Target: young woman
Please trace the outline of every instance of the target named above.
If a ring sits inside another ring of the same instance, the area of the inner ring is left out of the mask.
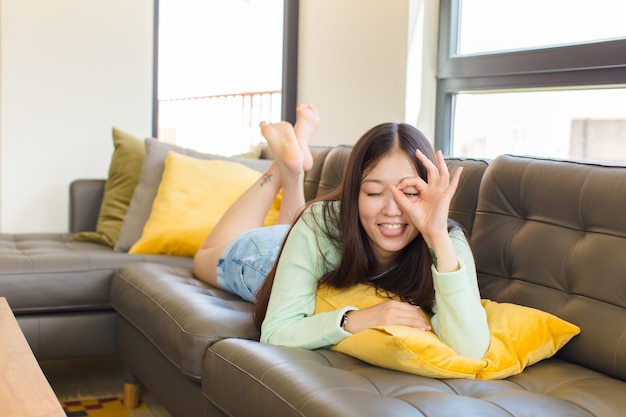
[[[448,219],[449,204],[460,180],[461,168],[450,175],[441,152],[435,153],[427,139],[415,128],[407,124],[385,123],[372,128],[355,144],[348,160],[342,183],[334,193],[308,205],[292,226],[262,228],[231,236],[221,257],[211,265],[217,265],[217,285],[239,294],[253,294],[262,285],[256,297],[255,318],[261,327],[261,342],[313,349],[334,345],[352,334],[376,325],[403,325],[430,331],[426,315],[430,317],[434,332],[459,354],[480,359],[488,349],[490,337],[485,312],[481,304],[473,258],[469,245],[460,227]],[[314,314],[316,293],[321,282],[339,289],[366,282],[400,296],[402,301],[391,300],[363,310],[348,306],[335,311]],[[306,141],[286,124],[272,130],[268,142],[274,151],[275,143],[296,143],[300,146],[278,147],[278,165],[296,167],[304,158]],[[238,211],[237,218],[245,217],[259,205],[254,202]],[[234,271],[227,265],[232,257],[235,265],[250,264]],[[302,172],[311,165],[300,164]],[[283,199],[288,192],[283,188]],[[255,253],[248,252],[252,245]]]

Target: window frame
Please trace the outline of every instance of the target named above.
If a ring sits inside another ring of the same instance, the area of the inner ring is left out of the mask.
[[[604,86],[626,85],[626,39],[584,43],[571,45],[465,55],[456,54],[460,0],[440,0],[438,62],[435,132],[435,147],[442,150],[445,155],[450,155],[453,148],[453,134],[454,98],[457,93],[468,92],[487,92],[577,88],[596,88]]]
[[[295,110],[297,101],[297,72],[299,12],[299,0],[283,0],[283,54],[281,90],[282,99],[281,108],[282,119],[295,124],[296,114]],[[158,76],[159,26],[159,8],[160,0],[154,0],[153,31],[153,58],[152,71],[153,75],[152,89],[153,93],[152,102],[152,136],[156,138],[158,134],[158,110],[159,105],[158,94]]]

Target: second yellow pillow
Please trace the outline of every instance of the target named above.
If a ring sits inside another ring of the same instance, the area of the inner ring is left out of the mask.
[[[140,239],[130,248],[129,253],[162,254],[193,257],[209,233],[230,205],[259,178],[260,173],[237,162],[218,160],[202,160],[173,152],[167,156],[161,182],[151,212]],[[265,220],[264,225],[276,224],[282,199],[279,193]]]

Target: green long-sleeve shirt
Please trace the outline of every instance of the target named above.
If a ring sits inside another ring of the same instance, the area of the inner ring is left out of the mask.
[[[339,326],[344,312],[357,309],[349,305],[336,311],[314,314],[319,279],[338,265],[340,254],[337,249],[323,234],[315,230],[316,219],[321,218],[322,204],[318,203],[308,208],[292,228],[280,257],[265,319],[262,325],[261,341],[265,343],[313,349],[331,346],[352,335]],[[474,262],[470,247],[461,229],[453,229],[450,233],[459,262],[460,268],[455,272],[439,273],[433,265],[432,269],[435,291],[435,299],[431,321],[433,329],[440,339],[459,354],[475,358],[482,358],[489,346],[490,335],[485,312],[481,304]]]

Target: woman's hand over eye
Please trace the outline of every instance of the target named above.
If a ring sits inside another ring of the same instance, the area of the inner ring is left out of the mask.
[[[396,201],[401,208],[407,213],[410,220],[424,237],[426,241],[430,244],[429,240],[435,240],[443,235],[447,235],[447,225],[450,203],[458,186],[462,170],[462,166],[458,168],[450,175],[444,158],[440,150],[436,152],[436,165],[418,150],[415,154],[427,169],[427,181],[417,176],[404,178],[399,184],[390,187]],[[406,189],[417,190],[416,197],[410,193],[404,194]]]

